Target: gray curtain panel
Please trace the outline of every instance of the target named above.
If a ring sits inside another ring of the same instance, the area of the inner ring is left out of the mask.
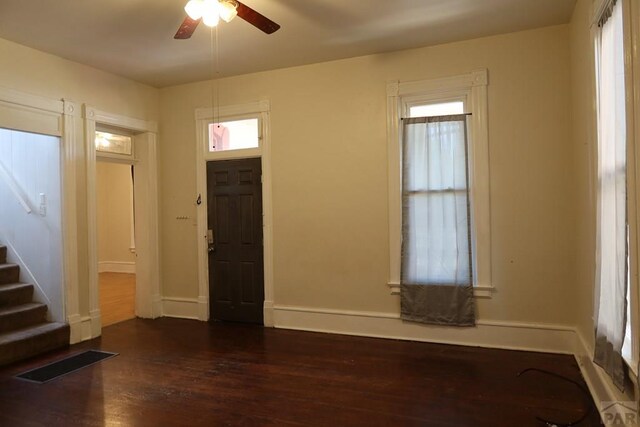
[[[403,119],[403,169],[402,210],[403,214],[401,268],[401,319],[439,325],[475,326],[475,303],[473,295],[473,267],[471,251],[471,221],[469,195],[468,154],[466,123],[466,114],[434,117]]]

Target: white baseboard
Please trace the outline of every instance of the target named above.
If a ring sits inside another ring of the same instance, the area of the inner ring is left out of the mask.
[[[82,341],[82,329],[81,325],[82,319],[78,313],[73,315],[69,315],[67,319],[70,329],[70,344],[74,344],[78,343]]]
[[[202,321],[208,321],[209,319],[209,298],[206,296],[199,296],[197,301],[198,305],[198,319]]]
[[[348,311],[277,305],[273,309],[274,327],[279,328],[373,337],[494,348],[570,354],[574,354],[577,336],[573,328],[566,326],[506,322],[478,321],[477,327],[465,328],[434,326],[402,321],[396,313]]]
[[[74,344],[95,338],[100,335],[99,330],[101,319],[99,309],[91,316],[81,316],[78,314],[68,316],[67,322],[68,321],[70,328],[70,344]]]
[[[98,263],[98,272],[100,273],[104,272],[123,273],[136,274],[136,266],[135,262],[106,261],[102,261]]]
[[[152,312],[151,314],[153,319],[157,318],[162,316],[163,312],[162,303],[162,298],[160,294],[156,294],[152,296]]]
[[[194,298],[178,298],[166,297],[162,299],[162,316],[169,317],[179,318],[200,320],[200,305],[198,299]]]
[[[263,306],[263,322],[265,327],[274,327],[274,305],[273,301],[269,301],[265,300]]]
[[[597,410],[602,411],[604,402],[626,402],[633,403],[634,399],[631,394],[621,392],[613,383],[604,370],[593,362],[593,356],[594,352],[582,335],[576,331],[577,341],[577,346],[575,350],[575,357],[595,403]],[[625,420],[624,405],[613,405],[613,409],[619,420]],[[601,411],[601,416],[612,416],[612,413],[605,415]],[[623,424],[627,426],[632,424]]]

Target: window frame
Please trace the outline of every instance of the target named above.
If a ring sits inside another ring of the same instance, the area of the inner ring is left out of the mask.
[[[391,289],[391,294],[400,294],[401,245],[402,239],[402,205],[401,200],[402,166],[402,135],[401,118],[407,116],[410,107],[423,104],[463,100],[467,112],[472,114],[469,119],[469,140],[470,194],[472,209],[472,245],[474,276],[474,296],[490,298],[495,290],[491,280],[491,242],[489,185],[488,116],[487,97],[488,75],[487,69],[479,69],[466,74],[442,78],[407,82],[394,81],[387,84],[387,138],[388,162],[389,274],[388,285]]]

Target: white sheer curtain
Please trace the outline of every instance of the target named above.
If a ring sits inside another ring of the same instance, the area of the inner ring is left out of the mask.
[[[475,324],[475,317],[473,300],[470,232],[470,212],[468,192],[466,115],[404,119],[403,136],[403,227],[401,289],[402,318],[427,323],[465,325]]]
[[[469,234],[465,134],[465,120],[410,124],[405,127],[406,136],[404,153],[405,169],[403,192],[405,203],[406,232],[404,236],[405,249],[404,266],[404,278],[406,282],[420,284],[469,284],[471,275],[469,249]]]
[[[600,23],[600,29],[597,41],[598,135],[597,237],[595,306],[596,322],[596,345],[594,360],[610,374],[618,387],[623,388],[625,376],[623,360],[621,355],[626,325],[626,295],[628,283],[626,189],[626,134],[622,2],[613,1],[606,10]]]

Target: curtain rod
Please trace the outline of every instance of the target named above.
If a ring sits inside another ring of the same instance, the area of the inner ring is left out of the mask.
[[[438,116],[434,116],[416,117],[409,117],[405,118],[405,117],[400,118],[400,120],[410,119],[421,118],[432,118],[439,117],[458,116],[470,116],[474,114],[472,113],[461,113],[457,114],[451,114]]]

